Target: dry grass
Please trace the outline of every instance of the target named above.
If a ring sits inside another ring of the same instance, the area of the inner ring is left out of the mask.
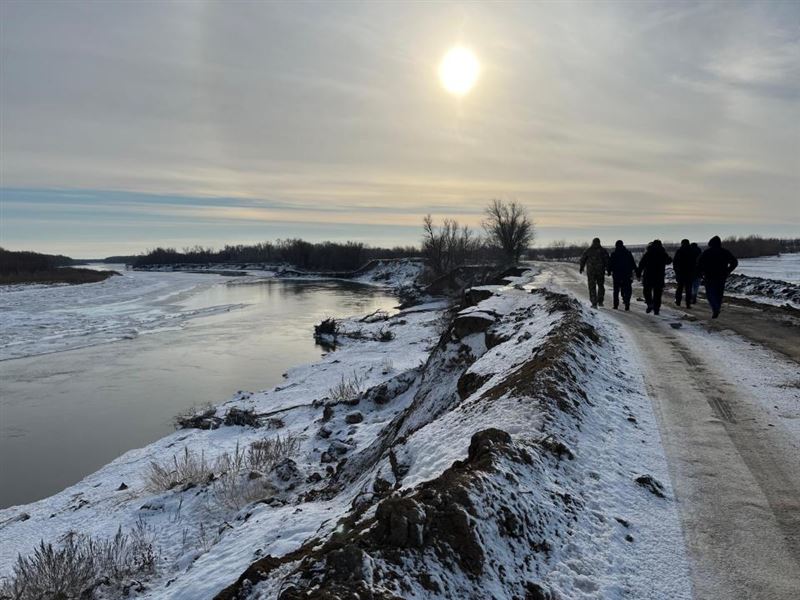
[[[12,600],[64,600],[92,598],[95,590],[101,586],[110,590],[112,597],[126,595],[133,585],[140,585],[132,579],[155,572],[157,557],[152,531],[140,521],[135,528],[125,535],[120,528],[112,539],[100,540],[72,532],[63,537],[57,545],[41,542],[28,557],[19,556],[10,577],[0,584],[0,598]]]
[[[348,377],[343,374],[339,383],[329,389],[329,396],[334,402],[349,403],[347,404],[356,402],[363,391],[364,377],[353,371],[352,376]]]
[[[197,454],[184,447],[183,453],[179,455],[174,455],[171,462],[161,464],[154,461],[150,463],[147,475],[147,489],[152,492],[157,493],[172,489],[175,487],[190,484],[196,485],[208,482],[213,474],[213,469],[207,462],[203,453]]]

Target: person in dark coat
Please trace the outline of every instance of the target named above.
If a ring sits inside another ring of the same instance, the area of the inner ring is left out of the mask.
[[[623,240],[618,240],[615,245],[615,249],[610,256],[608,266],[608,275],[612,276],[613,286],[613,308],[618,310],[619,304],[619,296],[621,291],[624,306],[626,311],[630,310],[630,302],[632,294],[632,282],[634,274],[636,271],[636,262],[631,252],[624,245]]]
[[[642,278],[644,296],[647,307],[646,312],[658,315],[660,311],[665,277],[665,267],[673,261],[665,250],[661,241],[656,238],[647,248],[639,263],[636,276]]]
[[[601,243],[599,238],[594,238],[590,247],[583,252],[580,261],[579,270],[581,274],[586,268],[590,300],[593,308],[597,308],[598,304],[603,307],[605,293],[604,280],[608,265],[609,255],[606,249],[602,247]]]
[[[685,291],[686,308],[690,308],[693,301],[692,297],[692,288],[695,277],[696,264],[699,257],[699,247],[692,248],[688,239],[682,239],[680,248],[675,253],[673,259],[673,266],[675,274],[676,284],[676,303],[679,307]]]
[[[729,250],[723,248],[719,236],[714,236],[709,241],[707,249],[702,252],[697,264],[698,275],[704,278],[707,298],[712,310],[712,318],[717,318],[720,314],[724,293],[725,284],[728,276],[738,267],[738,261]]]
[[[697,271],[697,262],[702,252],[699,246],[696,242],[693,242],[689,245],[695,257],[695,261],[691,291],[691,304],[697,304],[697,298],[700,285],[700,277]]]

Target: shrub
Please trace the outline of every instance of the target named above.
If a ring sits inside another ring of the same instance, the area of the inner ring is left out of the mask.
[[[356,403],[363,390],[364,378],[354,371],[351,377],[342,376],[340,382],[329,389],[329,396],[333,401],[341,403]]]
[[[216,409],[212,404],[208,404],[200,409],[193,407],[182,412],[173,417],[173,423],[176,429],[201,429],[205,430],[212,429],[216,429],[222,423],[222,419],[216,416]]]
[[[382,328],[379,332],[376,337],[377,341],[386,342],[391,341],[396,337],[393,331],[386,328]]]
[[[127,590],[123,591],[127,579],[155,572],[158,557],[152,531],[140,521],[132,531],[125,535],[120,528],[112,539],[100,540],[72,532],[63,537],[57,546],[41,541],[30,556],[25,557],[19,556],[10,577],[0,584],[0,598],[12,600],[78,600],[94,598],[100,586],[123,592],[115,595],[127,595]]]
[[[196,485],[209,481],[213,475],[213,471],[206,461],[203,453],[197,455],[185,447],[182,455],[174,455],[171,462],[161,464],[154,461],[150,463],[147,475],[147,489],[152,492],[157,493],[169,490],[179,485],[191,484]]]
[[[254,442],[250,447],[248,451],[248,467],[257,471],[266,472],[270,470],[283,459],[293,456],[299,449],[301,438],[298,436],[288,435],[283,437],[267,438]]]
[[[259,418],[255,411],[251,409],[240,409],[232,406],[227,412],[223,423],[228,426],[240,426],[259,427],[260,423]]]
[[[223,506],[238,510],[250,503],[263,499],[275,491],[274,486],[262,476],[271,470],[280,462],[294,455],[299,448],[300,437],[291,436],[268,438],[254,442],[246,451],[237,444],[233,454],[226,453],[221,456],[217,466],[220,474],[214,485],[214,497]]]

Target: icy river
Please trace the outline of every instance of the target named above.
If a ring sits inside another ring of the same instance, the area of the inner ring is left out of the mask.
[[[98,284],[52,287],[14,287],[0,290],[0,507],[30,502],[61,490],[130,449],[144,445],[172,431],[172,416],[191,407],[224,401],[238,390],[260,390],[278,384],[287,368],[316,360],[323,351],[312,339],[313,326],[326,316],[364,313],[396,305],[396,299],[384,290],[364,285],[331,281],[262,280],[207,274],[120,271],[124,274]]]

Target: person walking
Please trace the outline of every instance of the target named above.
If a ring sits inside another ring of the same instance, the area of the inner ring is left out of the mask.
[[[594,238],[590,247],[583,252],[580,261],[579,270],[581,274],[586,269],[590,300],[592,308],[597,308],[598,304],[603,307],[605,293],[604,282],[605,275],[608,265],[609,255],[606,249],[602,246],[599,238]]]
[[[690,244],[691,251],[695,258],[695,263],[693,271],[693,277],[691,291],[691,304],[696,304],[700,285],[700,278],[697,271],[697,262],[702,252],[699,246],[695,241]]]
[[[636,262],[631,252],[625,246],[622,240],[617,240],[615,244],[615,249],[610,255],[608,265],[608,275],[612,276],[613,288],[613,308],[618,310],[619,304],[620,291],[626,312],[630,310],[630,302],[632,294],[632,282],[634,274],[636,271]]]
[[[696,264],[699,256],[692,247],[688,239],[682,239],[681,245],[675,253],[673,259],[673,266],[675,274],[676,284],[676,290],[675,303],[680,307],[685,291],[685,296],[686,308],[690,308],[693,301],[692,287],[694,283],[695,277]]]
[[[664,248],[662,242],[656,238],[647,248],[639,263],[636,276],[642,278],[644,297],[647,306],[646,313],[652,312],[659,316],[662,299],[666,266],[673,261]]]
[[[709,240],[707,249],[703,251],[698,260],[697,267],[698,275],[704,278],[707,299],[712,310],[712,318],[718,318],[720,313],[723,300],[725,285],[727,278],[738,266],[738,261],[731,252],[723,247],[719,236],[714,236]]]

